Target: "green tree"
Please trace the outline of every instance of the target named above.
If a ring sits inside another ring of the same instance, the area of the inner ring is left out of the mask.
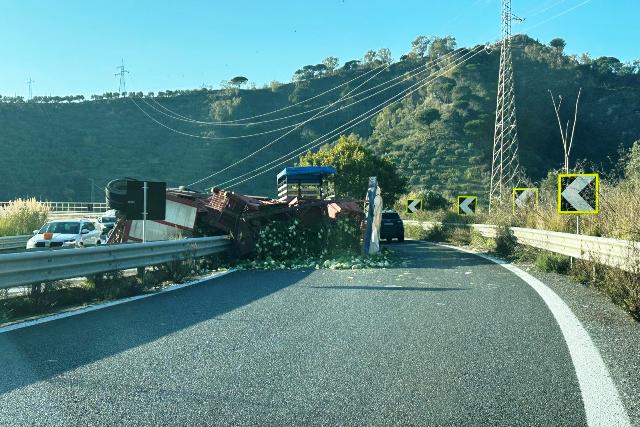
[[[439,110],[435,108],[428,108],[419,110],[415,115],[415,119],[417,123],[426,127],[430,130],[432,125],[437,121],[441,120],[441,114]]]
[[[369,65],[373,64],[376,58],[377,53],[373,50],[368,50],[365,54],[363,58],[365,65]]]
[[[229,83],[231,86],[240,87],[248,82],[248,78],[247,78],[243,76],[236,76],[229,81]]]
[[[442,103],[450,103],[452,98],[452,92],[456,85],[456,80],[448,77],[442,76],[436,79],[433,83],[429,85],[428,90],[430,92]]]
[[[615,74],[619,73],[623,65],[620,60],[614,57],[600,57],[592,62],[592,67],[598,72],[602,74]]]
[[[566,46],[566,42],[564,39],[560,38],[555,38],[548,44],[552,47],[555,48],[558,52],[558,53],[562,54]]]
[[[451,52],[455,50],[457,46],[457,43],[455,38],[451,36],[442,37],[437,37],[432,40],[429,47],[429,53],[428,55],[430,60],[436,59]]]
[[[451,203],[448,199],[441,194],[434,191],[428,190],[421,193],[424,204],[423,205],[423,209],[428,210],[441,210],[450,208]]]
[[[626,177],[640,184],[640,139],[633,144],[626,157],[625,174]]]
[[[337,57],[330,56],[330,57],[325,58],[322,63],[326,68],[329,74],[333,74],[336,69],[338,65],[339,61]]]
[[[369,176],[377,176],[385,204],[391,207],[406,190],[407,180],[398,170],[397,166],[388,158],[378,156],[364,146],[361,139],[355,133],[348,136],[341,136],[335,145],[322,148],[317,152],[308,152],[300,157],[299,166],[333,166],[338,170],[333,179],[337,195],[362,199],[367,191]]]
[[[419,58],[423,58],[428,50],[431,39],[426,36],[418,36],[411,44],[412,49],[411,52],[412,56]]]
[[[390,49],[386,48],[383,48],[379,49],[376,56],[379,61],[383,64],[390,64],[392,61],[391,53]]]
[[[347,62],[343,65],[343,69],[348,71],[357,69],[360,65],[361,61],[357,60],[352,60]]]

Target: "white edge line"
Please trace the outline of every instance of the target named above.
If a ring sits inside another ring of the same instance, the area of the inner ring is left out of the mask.
[[[221,272],[216,272],[189,282],[178,284],[173,284],[158,291],[117,300],[88,306],[59,313],[50,315],[46,315],[33,320],[20,321],[0,328],[0,334],[16,330],[30,327],[62,319],[119,305],[155,296],[161,294],[181,289],[199,284],[203,282],[221,277],[237,271],[236,269],[231,269]]]
[[[575,370],[582,396],[588,427],[631,427],[631,422],[620,398],[618,391],[598,350],[586,330],[567,304],[552,290],[539,280],[516,266],[487,254],[449,245],[432,243],[428,243],[476,255],[499,265],[513,273],[534,289],[543,300],[553,315],[560,328],[568,348]]]

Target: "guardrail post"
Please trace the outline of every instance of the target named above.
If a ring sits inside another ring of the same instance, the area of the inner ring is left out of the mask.
[[[137,270],[137,277],[142,281],[144,281],[145,269],[145,267],[138,267]]]

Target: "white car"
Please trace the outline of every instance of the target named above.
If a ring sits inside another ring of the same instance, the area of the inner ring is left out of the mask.
[[[56,220],[47,222],[40,230],[34,230],[34,236],[27,241],[26,249],[41,248],[68,247],[81,247],[101,244],[101,230],[91,220],[85,219],[65,219],[63,220]]]

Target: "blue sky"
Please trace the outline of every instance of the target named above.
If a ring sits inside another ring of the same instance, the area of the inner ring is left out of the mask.
[[[272,80],[289,82],[294,71],[304,65],[318,63],[327,56],[337,56],[341,62],[360,58],[367,49],[390,48],[395,59],[409,50],[410,42],[418,35],[453,35],[463,47],[498,39],[500,0],[273,0],[220,1],[216,0],[112,0],[108,1],[66,0],[0,0],[0,95],[27,95],[27,78],[33,77],[33,95],[91,94],[117,90],[118,82],[114,74],[122,58],[130,72],[127,86],[129,90],[151,91],[194,88],[204,85],[217,87],[221,80],[242,74],[259,85]],[[569,53],[589,52],[594,56],[615,56],[624,61],[640,58],[637,19],[640,14],[640,1],[634,0],[513,0],[514,12],[528,20],[514,29],[546,42],[555,37],[565,37]]]

